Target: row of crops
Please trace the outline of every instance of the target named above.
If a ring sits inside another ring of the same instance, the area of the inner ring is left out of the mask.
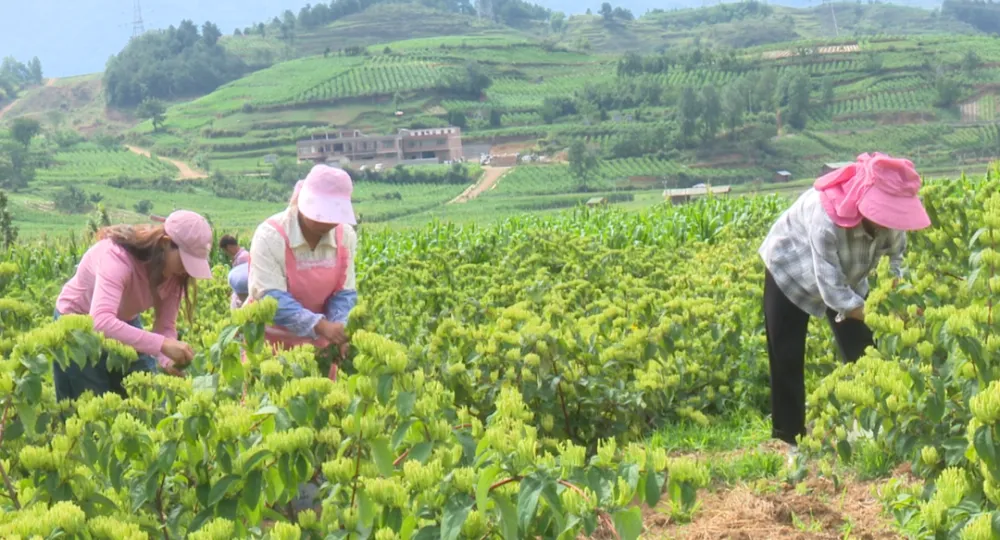
[[[828,113],[834,116],[891,111],[908,111],[933,109],[933,104],[937,94],[932,90],[927,88],[919,90],[909,90],[871,93],[858,97],[836,101],[827,107]]]
[[[5,435],[0,450],[0,538],[214,539],[425,538],[573,538],[598,534],[636,540],[645,530],[644,516],[663,512],[687,520],[712,513],[698,500],[710,485],[709,464],[695,456],[670,455],[647,435],[687,421],[717,431],[720,419],[767,411],[768,373],[761,306],[763,271],[755,248],[786,202],[776,198],[733,198],[635,213],[583,209],[548,218],[523,217],[484,227],[437,223],[405,232],[363,232],[358,246],[359,302],[350,319],[351,350],[336,383],[323,376],[328,358],[305,349],[275,353],[259,341],[277,306],[267,301],[230,313],[224,266],[201,289],[195,322],[180,321],[180,336],[199,351],[185,378],[136,374],[127,379],[128,400],[113,394],[56,404],[50,374],[52,363],[93,365],[104,348],[111,366],[136,361],[129,349],[94,335],[89,317],[72,315],[51,323],[52,299],[86,247],[80,243],[22,245],[0,259],[3,332],[0,336],[0,427]],[[825,326],[808,344],[809,435],[801,445],[803,453],[851,468],[876,458],[884,472],[908,463],[906,479],[879,480],[872,491],[905,537],[988,539],[1000,504],[1000,371],[989,359],[1000,350],[994,301],[1000,217],[1000,182],[996,178],[927,184],[922,193],[935,227],[911,236],[903,285],[896,286],[885,263],[875,274],[866,310],[879,347],[856,364],[839,366]],[[319,487],[314,502],[297,511],[290,503],[310,479]],[[874,435],[855,441],[846,432],[856,422]],[[821,465],[806,472],[853,481]]]
[[[659,160],[647,157],[603,161],[583,179],[571,174],[569,167],[564,165],[535,165],[518,167],[506,174],[496,188],[488,192],[488,197],[512,195],[538,195],[574,192],[584,187],[591,190],[609,190],[618,187],[627,187],[629,177],[662,177],[662,182],[647,187],[658,188],[669,187],[687,187],[697,183],[718,182],[738,184],[768,178],[767,171],[762,169],[723,169],[693,168],[675,162]]]
[[[394,62],[372,63],[344,72],[296,96],[295,102],[312,102],[350,97],[358,97],[378,95],[389,95],[400,92],[435,88],[451,73],[459,74],[458,68],[425,61],[411,61],[409,62]]]
[[[107,179],[122,176],[130,178],[153,179],[165,176],[172,178],[178,173],[176,167],[159,159],[142,156],[123,149],[114,151],[93,149],[82,149],[60,152],[55,155],[55,164],[51,167],[39,169],[36,176],[41,180],[60,182],[75,182],[98,179]]]

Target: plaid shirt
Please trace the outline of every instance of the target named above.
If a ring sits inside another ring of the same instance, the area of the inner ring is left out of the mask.
[[[774,224],[759,251],[760,255],[779,287],[791,302],[810,315],[822,318],[828,308],[836,312],[840,321],[853,310],[863,307],[869,290],[868,277],[883,256],[888,256],[893,273],[900,277],[902,260],[906,245],[906,234],[901,231],[879,228],[874,237],[868,234],[862,226],[843,228],[835,225],[823,208],[818,190],[809,189]]]

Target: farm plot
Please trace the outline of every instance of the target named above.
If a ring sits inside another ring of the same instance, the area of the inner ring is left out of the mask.
[[[559,164],[519,166],[509,172],[493,191],[487,192],[490,196],[569,193],[578,192],[584,187],[588,190],[609,190],[615,188],[617,184],[633,176],[651,176],[662,177],[668,186],[691,185],[701,182],[745,183],[761,177],[767,172],[756,169],[730,169],[694,168],[670,161],[661,161],[650,158],[635,158],[633,159],[606,160],[582,182],[571,174],[568,166]],[[662,189],[663,185],[655,188]]]
[[[90,149],[61,152],[55,155],[56,166],[37,170],[37,175],[40,180],[56,182],[75,182],[112,179],[121,176],[132,178],[151,179],[166,176],[172,178],[178,173],[177,168],[161,160],[135,154],[124,149],[115,151]]]

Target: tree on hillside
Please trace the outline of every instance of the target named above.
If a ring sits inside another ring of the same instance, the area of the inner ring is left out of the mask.
[[[210,46],[215,46],[222,36],[222,33],[218,26],[211,22],[205,22],[202,28],[202,39]]]
[[[835,98],[834,84],[832,78],[828,77],[823,79],[822,86],[823,104],[827,106],[831,105]]]
[[[978,54],[970,48],[963,57],[961,65],[962,69],[967,75],[971,75],[981,66],[982,62]]]
[[[19,228],[13,224],[13,218],[12,214],[9,210],[9,199],[4,191],[0,191],[0,246],[6,250],[13,246],[16,241],[19,232]]]
[[[754,107],[751,107],[751,112],[767,111],[774,112],[774,102],[778,87],[778,73],[772,68],[769,67],[761,72],[757,80],[754,88],[753,99]]]
[[[714,85],[708,85],[703,88],[701,97],[702,105],[703,133],[704,140],[709,141],[714,140],[719,130],[722,120],[723,115],[720,97]]]
[[[619,6],[614,9],[613,14],[613,18],[624,21],[631,21],[635,18],[631,10]]]
[[[221,35],[216,25],[207,22],[202,28],[203,32],[192,21],[186,20],[179,25],[160,32],[150,32],[130,41],[123,51],[110,59],[104,74],[103,81],[108,105],[116,107],[138,107],[146,98],[170,99],[203,94],[214,90],[223,84],[242,76],[248,68],[241,58],[216,45]]]
[[[31,140],[41,132],[41,124],[36,120],[31,118],[19,117],[14,120],[10,128],[10,134],[12,138],[26,148],[30,146]]]
[[[439,88],[449,91],[458,95],[474,99],[478,99],[487,88],[492,85],[492,80],[484,68],[478,62],[470,62],[465,65],[464,71],[458,72],[451,72],[444,77],[439,84]]]
[[[53,202],[56,209],[64,213],[73,214],[84,213],[88,211],[92,208],[92,204],[86,192],[74,185],[68,185],[57,191],[53,198]]]
[[[158,132],[162,126],[165,120],[165,116],[166,108],[163,102],[154,98],[148,98],[140,104],[135,113],[139,118],[152,121],[154,132]]]
[[[954,79],[942,73],[937,76],[935,83],[936,98],[934,105],[941,108],[948,108],[953,106],[959,98],[961,91],[961,85]]]
[[[876,54],[873,52],[865,56],[865,70],[872,74],[877,74],[881,72],[884,64],[884,58],[880,55]]]
[[[597,160],[593,153],[587,149],[585,143],[581,140],[577,140],[573,142],[568,151],[569,172],[577,180],[581,189],[586,189],[588,184],[588,178],[597,166]]]
[[[447,120],[450,125],[463,129],[467,128],[467,118],[465,114],[461,111],[449,111],[447,116]]]
[[[560,33],[565,30],[566,24],[566,15],[562,12],[554,12],[550,19],[550,25],[553,32]]]
[[[28,65],[28,69],[30,74],[31,81],[37,84],[41,84],[44,80],[41,62],[37,56],[32,58]]]
[[[490,111],[489,122],[490,127],[497,128],[501,127],[502,123],[502,115],[500,111],[496,109],[493,109]]]
[[[731,84],[726,86],[723,94],[722,103],[723,114],[729,134],[730,140],[735,136],[735,130],[743,124],[746,107],[746,99],[739,85],[735,84]]]
[[[808,120],[810,89],[810,82],[808,73],[804,71],[799,71],[792,78],[789,84],[788,107],[788,124],[794,128],[800,130],[804,129]]]
[[[610,22],[614,16],[614,12],[612,7],[610,3],[604,2],[601,6],[599,13],[603,18],[605,22]]]
[[[697,129],[697,121],[702,112],[701,103],[695,90],[690,87],[685,87],[682,92],[681,98],[678,106],[679,118],[681,126],[681,136],[684,142],[689,142],[695,136]]]

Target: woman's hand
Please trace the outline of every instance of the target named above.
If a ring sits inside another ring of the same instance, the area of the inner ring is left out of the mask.
[[[864,307],[860,307],[848,313],[846,316],[847,319],[852,319],[864,322],[865,318],[865,314]]]
[[[161,366],[162,371],[170,375],[178,377],[183,377],[185,376],[184,372],[179,369],[172,364],[170,365]]]
[[[333,322],[323,319],[316,326],[316,334],[335,345],[342,346],[348,342],[344,323]]]
[[[172,360],[175,366],[186,367],[193,359],[194,353],[192,348],[186,343],[170,338],[165,338],[161,347],[161,353]]]

